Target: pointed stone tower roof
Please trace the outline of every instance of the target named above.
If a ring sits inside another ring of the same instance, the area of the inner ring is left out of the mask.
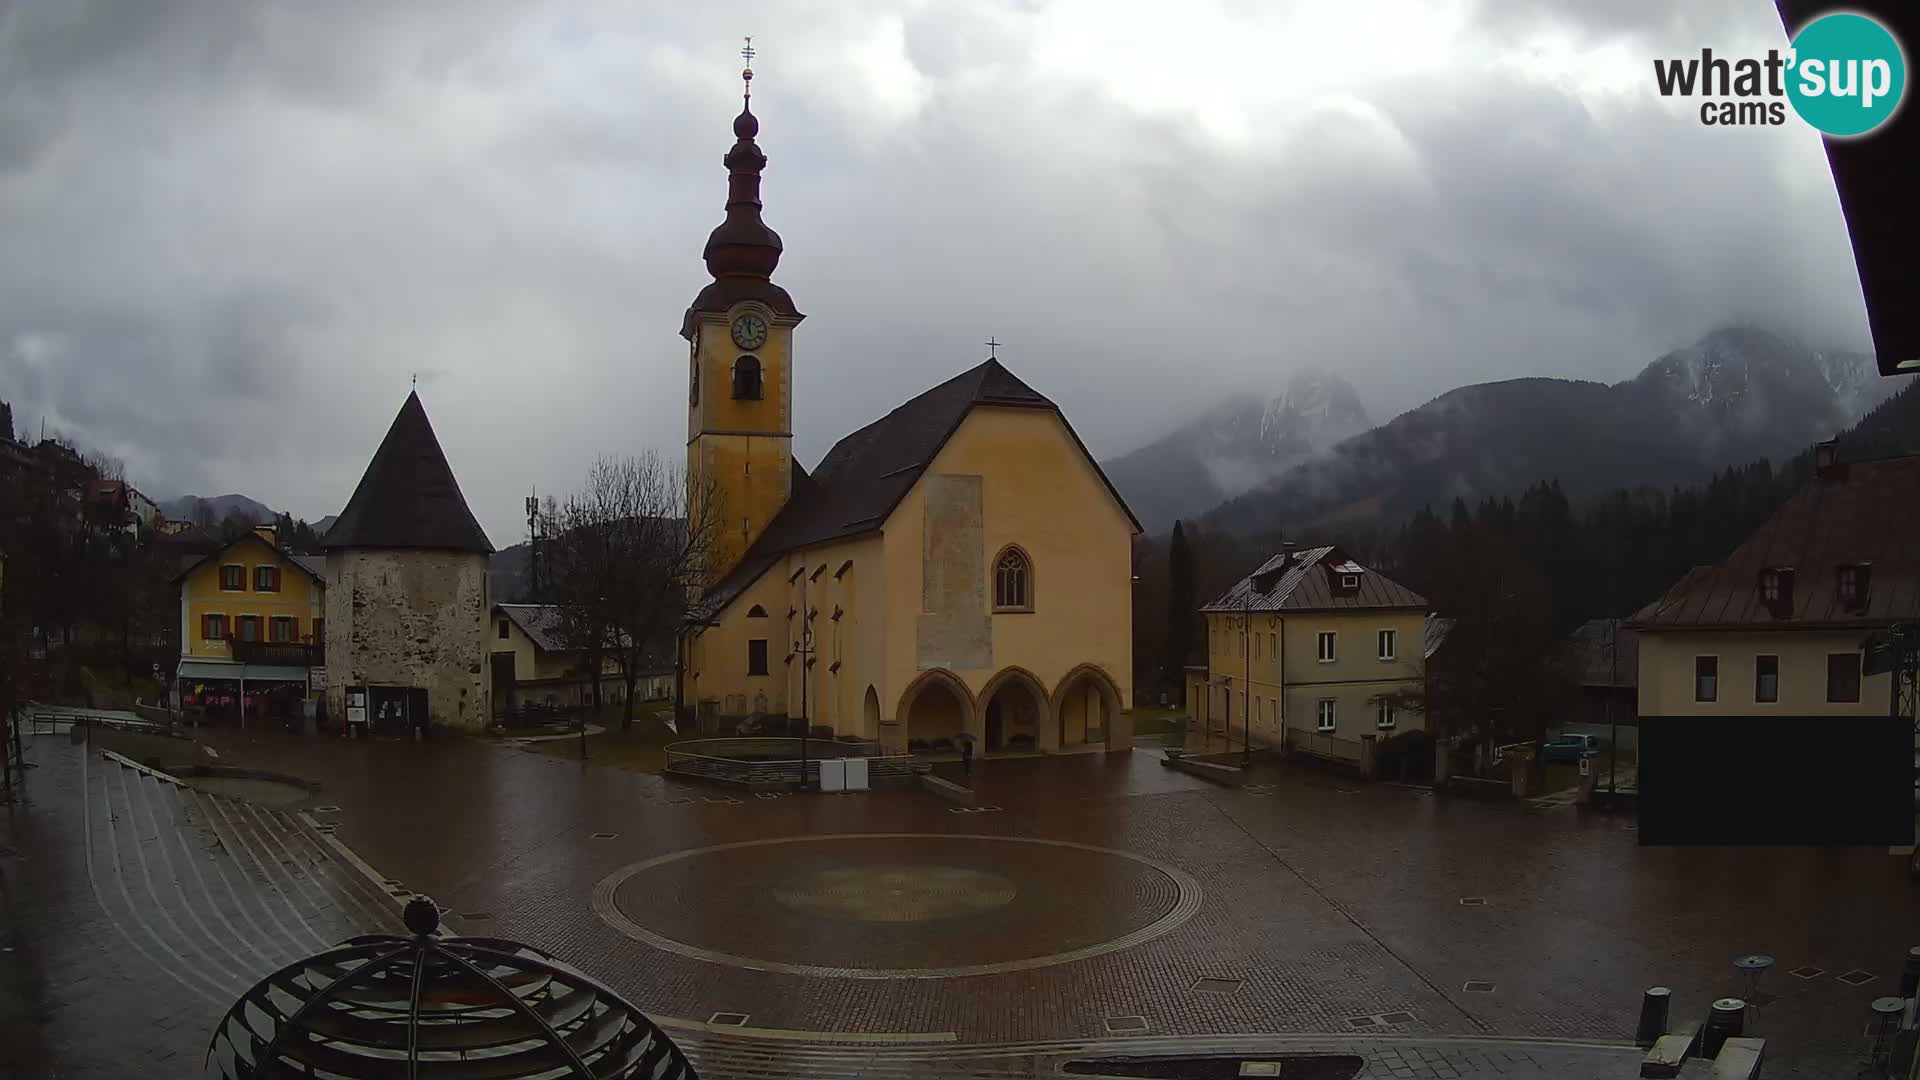
[[[409,394],[346,506],[322,540],[326,550],[345,548],[409,548],[449,550],[490,554],[495,550],[467,506],[416,392]]]

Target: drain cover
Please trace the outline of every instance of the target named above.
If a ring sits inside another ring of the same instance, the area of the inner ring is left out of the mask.
[[[714,1012],[707,1022],[712,1025],[733,1026],[744,1026],[749,1018],[749,1014],[738,1012]]]
[[[1149,1026],[1145,1017],[1138,1015],[1128,1015],[1124,1016],[1113,1016],[1105,1018],[1104,1025],[1110,1033],[1134,1033],[1147,1031]]]
[[[618,834],[613,832],[597,832],[592,834],[590,838],[598,840],[609,840],[617,838]]]
[[[1395,1024],[1411,1022],[1416,1019],[1413,1013],[1406,1011],[1399,1011],[1380,1015],[1378,1019],[1385,1024]]]
[[[1226,994],[1238,991],[1244,985],[1245,979],[1225,977],[1201,977],[1196,979],[1190,987],[1190,991],[1208,993]]]
[[[1871,973],[1858,969],[1854,969],[1837,976],[1840,981],[1856,987],[1861,986],[1874,980],[1876,976]]]
[[[1484,897],[1463,897],[1459,899],[1460,906],[1486,906],[1487,902]]]
[[[1347,1017],[1344,1022],[1351,1028],[1362,1029],[1378,1026],[1379,1021],[1374,1016],[1368,1015]]]
[[[1488,981],[1469,981],[1464,983],[1462,988],[1464,992],[1477,993],[1490,993],[1494,991],[1495,984]]]
[[[1825,970],[1816,966],[1808,965],[1793,969],[1788,973],[1803,980],[1811,980],[1825,974]]]

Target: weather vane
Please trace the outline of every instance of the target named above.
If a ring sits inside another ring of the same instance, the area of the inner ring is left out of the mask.
[[[752,45],[752,36],[748,35],[744,39],[745,43],[741,53],[745,62],[742,75],[744,85],[744,92],[743,96],[750,97],[751,87],[751,80],[753,76],[751,64],[756,52]]]
[[[986,343],[990,349],[990,359],[997,359],[997,347],[1001,344],[991,336]]]

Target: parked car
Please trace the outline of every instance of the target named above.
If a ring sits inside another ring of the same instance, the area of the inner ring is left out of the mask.
[[[1585,756],[1598,753],[1600,749],[1600,738],[1594,735],[1563,735],[1543,746],[1542,757],[1546,762],[1575,763]]]

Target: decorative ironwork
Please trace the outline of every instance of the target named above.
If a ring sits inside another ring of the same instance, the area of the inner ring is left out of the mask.
[[[407,904],[403,918],[413,936],[375,935],[352,938],[333,949],[275,972],[239,999],[220,1024],[208,1049],[206,1073],[236,1080],[281,1076],[494,1078],[569,1077],[614,1079],[698,1080],[691,1063],[663,1031],[607,987],[557,959],[521,944],[495,938],[436,938],[439,916],[434,902],[421,897]]]

